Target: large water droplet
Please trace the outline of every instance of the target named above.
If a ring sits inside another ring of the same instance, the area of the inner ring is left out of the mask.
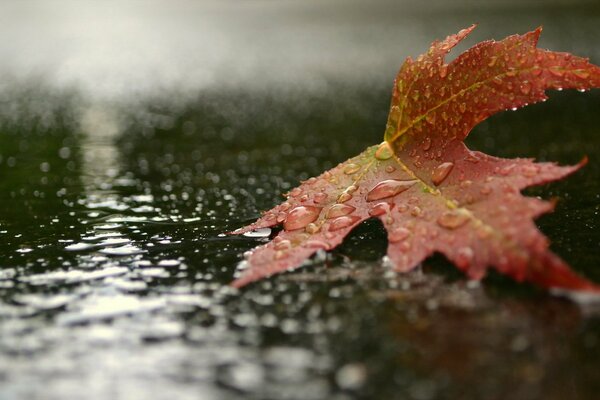
[[[548,69],[551,74],[557,77],[562,77],[564,74],[564,70],[560,67],[552,67]]]
[[[338,203],[344,203],[352,199],[352,195],[350,193],[344,192],[342,193],[341,193],[337,200]]]
[[[535,165],[526,165],[522,167],[522,174],[527,177],[533,177],[537,175],[539,171],[539,168]]]
[[[303,228],[308,224],[315,221],[318,217],[322,208],[311,206],[298,206],[291,210],[288,214],[285,220],[284,225],[284,230],[294,230],[298,229]]]
[[[433,183],[437,186],[443,182],[447,177],[450,173],[454,166],[454,163],[450,162],[444,162],[436,167],[433,171],[431,179]]]
[[[426,137],[422,143],[422,149],[425,151],[429,150],[431,147],[432,141],[430,137]]]
[[[394,243],[399,242],[404,240],[410,236],[410,231],[404,227],[398,227],[389,232],[388,237],[389,242]]]
[[[448,70],[448,65],[446,64],[444,64],[440,66],[439,73],[440,78],[442,78],[442,79],[446,77]]]
[[[531,90],[531,85],[526,81],[522,83],[520,87],[521,92],[525,95],[529,94]]]
[[[378,148],[375,153],[375,157],[380,160],[386,160],[392,157],[393,153],[393,151],[387,142],[382,142]]]
[[[394,196],[408,189],[417,182],[415,180],[395,180],[385,180],[379,183],[368,192],[367,197],[367,201],[371,201],[378,200]]]
[[[360,218],[355,216],[341,216],[331,221],[330,225],[329,226],[329,231],[335,231],[348,227],[352,225],[360,220]]]
[[[280,251],[282,251],[290,249],[291,247],[292,246],[290,241],[286,239],[284,239],[274,244],[274,249]]]
[[[350,214],[356,210],[356,208],[352,206],[344,204],[334,204],[329,210],[326,218],[331,219]]]
[[[306,225],[305,230],[306,232],[310,234],[314,234],[318,232],[320,229],[319,225],[318,225],[314,223],[310,223]]]
[[[453,210],[444,213],[439,217],[437,221],[439,225],[445,228],[450,229],[454,229],[458,228],[468,222],[469,216],[463,212],[457,210]]]
[[[353,163],[349,163],[344,167],[343,172],[348,175],[354,174],[354,173],[358,172],[361,168],[361,166],[357,164]]]
[[[390,208],[388,203],[384,202],[380,202],[373,205],[369,210],[369,215],[374,217],[386,214]]]
[[[345,191],[346,192],[352,194],[358,190],[358,186],[356,185],[352,185],[348,187],[347,187]]]
[[[320,192],[321,193],[316,193],[313,197],[313,201],[316,203],[322,203],[326,201],[328,196],[326,193]]]
[[[589,72],[582,70],[573,70],[572,73],[576,76],[582,79],[587,79],[589,76]]]

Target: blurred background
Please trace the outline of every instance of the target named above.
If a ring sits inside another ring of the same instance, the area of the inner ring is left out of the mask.
[[[424,53],[431,42],[477,22],[479,27],[450,57],[484,39],[498,39],[544,26],[539,47],[582,55],[600,64],[600,3],[582,0],[344,1],[8,1],[0,2],[0,338],[0,399],[383,399],[594,399],[600,389],[597,373],[600,356],[600,318],[595,304],[571,301],[492,274],[481,283],[469,282],[439,255],[428,260],[414,273],[398,276],[381,262],[387,245],[382,226],[372,220],[360,226],[339,249],[312,259],[308,267],[257,283],[238,293],[227,287],[244,252],[263,242],[266,237],[229,237],[222,234],[250,222],[281,199],[280,193],[382,140],[393,78],[404,58]],[[557,211],[538,220],[541,230],[553,241],[552,249],[588,278],[600,283],[600,138],[600,92],[552,92],[551,101],[495,116],[479,125],[467,140],[470,147],[495,155],[575,163],[587,154],[590,164],[568,180],[526,191],[530,195],[558,199]]]

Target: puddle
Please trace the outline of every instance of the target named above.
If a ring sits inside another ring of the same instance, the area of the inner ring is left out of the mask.
[[[427,18],[384,11],[391,7],[384,1],[372,21],[383,18],[379,28],[363,18],[362,6],[353,3],[345,10],[309,3],[300,7],[308,14],[296,15],[282,4],[260,7],[241,19],[229,14],[228,18],[242,25],[279,26],[280,14],[289,24],[283,36],[270,38],[274,50],[263,55],[271,66],[299,63],[271,87],[259,79],[250,84],[241,72],[217,81],[217,89],[198,83],[212,81],[196,76],[185,89],[175,85],[127,96],[113,86],[89,93],[89,84],[62,86],[44,74],[39,80],[9,80],[0,90],[0,399],[591,399],[599,392],[600,321],[596,307],[583,307],[564,299],[494,276],[481,283],[468,281],[439,256],[427,261],[410,275],[400,275],[391,270],[383,256],[386,245],[383,229],[376,222],[360,225],[347,241],[331,253],[320,252],[302,269],[256,283],[239,292],[227,285],[243,266],[243,254],[273,234],[269,228],[247,233],[245,236],[226,236],[281,200],[281,193],[379,141],[389,103],[390,78],[404,55],[417,55],[433,39],[472,23],[472,14],[428,13]],[[529,193],[559,200],[556,212],[537,221],[552,240],[553,248],[580,272],[600,282],[598,195],[598,93],[554,93],[554,99],[531,109],[492,118],[476,129],[471,146],[498,156],[535,157],[572,164],[586,154],[590,165],[568,180]],[[481,14],[482,38],[531,29],[531,20],[545,23],[546,46],[561,50],[573,49],[599,63],[595,38],[600,34],[597,14],[554,10],[532,16],[520,11],[508,20],[502,14]],[[349,56],[329,40],[309,56],[298,42],[298,21],[315,23],[311,36],[317,44],[333,35],[336,43],[353,42]],[[182,20],[181,45],[196,40],[184,31],[194,24],[185,18]],[[367,55],[385,53],[385,63]],[[77,74],[86,69],[70,58]],[[322,16],[345,15],[338,23]],[[225,4],[211,12],[231,13]],[[272,74],[262,62],[259,75]],[[193,51],[184,58],[197,62]]]

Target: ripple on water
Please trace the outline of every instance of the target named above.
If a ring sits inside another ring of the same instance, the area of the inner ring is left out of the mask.
[[[130,256],[145,253],[145,250],[141,249],[140,248],[130,244],[125,245],[117,247],[108,248],[104,248],[99,251],[100,253],[111,256]]]
[[[101,320],[111,319],[127,315],[133,315],[155,311],[161,309],[166,305],[166,300],[159,298],[143,298],[134,295],[109,293],[105,295],[92,295],[77,303],[72,309],[58,316],[57,321],[60,324],[78,324],[91,322]]]
[[[110,266],[101,269],[90,271],[81,270],[55,271],[46,273],[30,275],[19,278],[22,281],[34,285],[47,285],[55,283],[76,283],[89,281],[121,275],[128,272],[128,268],[117,266]]]

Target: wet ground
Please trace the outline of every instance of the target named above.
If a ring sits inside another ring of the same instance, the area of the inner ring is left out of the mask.
[[[79,45],[50,51],[42,44],[65,39],[46,21],[38,27],[47,35],[26,47],[46,63],[26,55],[5,58],[0,103],[0,399],[8,399],[434,399],[594,399],[600,391],[600,308],[594,304],[575,302],[493,274],[481,283],[468,281],[441,257],[433,257],[409,275],[396,275],[382,261],[386,245],[384,229],[375,221],[360,226],[339,249],[316,256],[307,267],[235,291],[228,286],[243,252],[266,240],[259,237],[231,237],[223,234],[249,222],[281,199],[280,193],[380,141],[386,119],[390,84],[402,58],[424,51],[429,42],[477,21],[481,24],[471,43],[545,25],[543,46],[584,55],[600,64],[600,10],[587,5],[536,7],[536,2],[447,9],[435,2],[428,8],[382,4],[368,9],[356,2],[342,11],[338,3],[293,5],[248,2],[173,8],[172,13],[138,11],[151,22],[168,21],[166,38],[146,64],[105,53],[105,64],[90,62],[93,51]],[[557,211],[537,221],[557,252],[581,274],[600,283],[600,113],[600,92],[553,92],[551,101],[516,112],[497,115],[475,128],[468,145],[494,155],[575,163],[586,154],[591,161],[582,171],[564,181],[527,191],[531,195],[558,199]],[[76,17],[90,18],[126,20],[130,8],[94,11]],[[170,62],[158,62],[169,38],[183,38],[180,52],[168,53]],[[186,56],[195,43],[201,43],[215,57]],[[4,57],[16,54],[22,35],[0,48]],[[194,21],[207,13],[223,23],[196,27]],[[200,38],[202,28],[227,44],[220,47]],[[124,41],[143,56],[150,45],[138,47],[133,35]],[[30,31],[13,20],[7,33]],[[127,28],[144,38],[144,23]],[[247,35],[253,38],[248,44],[236,41]],[[239,58],[240,68],[227,64]]]

